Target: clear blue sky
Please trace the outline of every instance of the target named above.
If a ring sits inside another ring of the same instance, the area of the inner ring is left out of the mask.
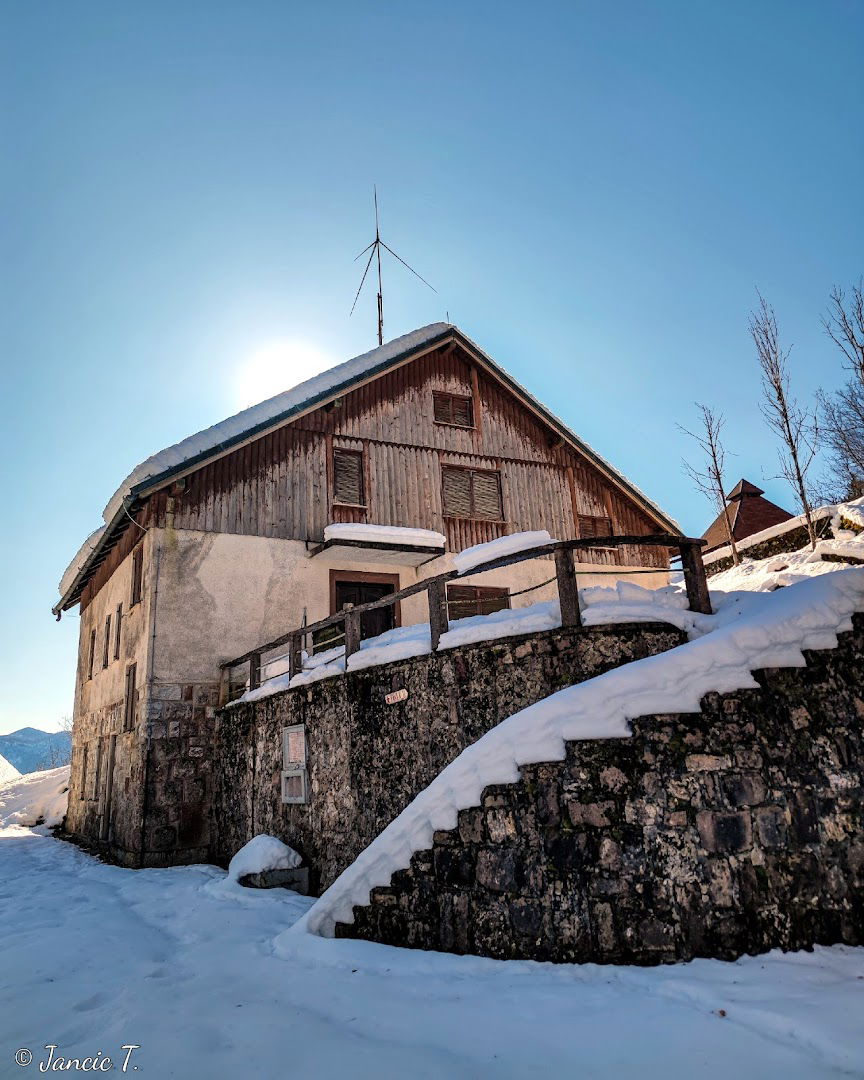
[[[693,401],[706,401],[727,413],[732,481],[773,475],[775,453],[757,412],[758,381],[746,326],[756,284],[776,306],[801,396],[839,382],[839,363],[818,323],[832,283],[851,284],[862,271],[864,4],[859,0],[723,2],[415,3],[163,2],[11,2],[4,6],[0,44],[2,268],[0,319],[4,380],[2,440],[4,601],[0,733],[27,724],[51,728],[72,703],[78,619],[50,617],[59,575],[128,469],[152,452],[237,410],[239,374],[260,349],[287,340],[342,360],[374,345],[374,292],[347,318],[361,268],[351,259],[371,238],[371,186],[380,185],[384,238],[439,289],[437,296],[391,266],[385,282],[387,337],[444,317],[445,313],[693,533],[701,532],[712,514],[680,470],[687,443],[675,424],[693,422]],[[278,389],[249,374],[241,391],[250,400]],[[791,503],[781,481],[765,481],[769,496]]]

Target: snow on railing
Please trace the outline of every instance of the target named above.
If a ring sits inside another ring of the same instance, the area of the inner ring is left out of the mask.
[[[554,558],[562,627],[582,626],[575,565],[575,552],[600,547],[658,547],[677,550],[680,555],[689,607],[694,612],[711,614],[712,610],[701,550],[707,541],[668,534],[634,535],[578,538],[574,540],[542,542],[547,534],[513,534],[461,553],[462,563],[456,569],[438,574],[374,601],[342,610],[324,619],[293,630],[222,665],[220,705],[227,704],[246,690],[254,691],[261,685],[263,669],[287,661],[289,679],[302,672],[304,664],[304,643],[308,637],[329,630],[328,645],[344,643],[345,662],[360,649],[362,616],[373,610],[394,605],[411,596],[425,592],[427,596],[431,648],[434,652],[450,627],[448,612],[447,583],[468,573],[475,574],[529,560],[550,556]],[[263,656],[287,645],[287,650],[278,657],[263,661]],[[528,536],[527,547],[519,543],[519,536]],[[232,677],[238,668],[245,669],[239,679]],[[486,548],[487,559],[481,558]]]

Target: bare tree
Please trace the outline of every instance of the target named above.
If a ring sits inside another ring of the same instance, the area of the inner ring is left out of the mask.
[[[815,549],[816,539],[807,475],[815,457],[818,446],[819,433],[817,413],[802,408],[791,394],[788,361],[790,349],[781,347],[778,326],[773,308],[758,291],[759,305],[757,312],[751,312],[749,328],[755,344],[762,375],[763,400],[760,408],[768,425],[781,439],[782,446],[778,453],[783,477],[789,482],[795,492],[805,518],[811,549]]]
[[[851,377],[843,387],[831,394],[820,392],[819,397],[824,442],[828,451],[833,475],[832,502],[864,496],[864,282],[860,278],[848,300],[842,288],[836,287],[831,291],[829,309],[822,321],[825,331],[840,350]]]
[[[852,295],[848,301],[842,288],[836,286],[831,290],[829,310],[822,320],[825,331],[843,353],[851,370],[857,377],[858,381],[864,384],[864,279],[859,279],[858,285],[853,286]]]
[[[704,456],[704,463],[701,469],[683,460],[684,468],[698,490],[707,497],[723,517],[726,533],[735,565],[740,564],[740,557],[734,537],[729,510],[725,495],[724,469],[726,452],[721,440],[721,434],[725,421],[724,417],[703,404],[695,403],[700,414],[701,428],[700,432],[693,432],[679,425],[680,430],[695,440]]]

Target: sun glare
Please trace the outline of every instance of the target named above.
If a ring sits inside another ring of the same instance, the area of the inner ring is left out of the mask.
[[[238,365],[233,382],[233,400],[237,409],[244,409],[289,389],[334,365],[337,361],[313,345],[301,342],[277,341],[263,346],[253,352]]]

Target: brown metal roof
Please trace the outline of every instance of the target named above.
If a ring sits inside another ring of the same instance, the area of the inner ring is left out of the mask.
[[[738,541],[770,527],[791,519],[793,515],[777,505],[764,498],[762,490],[743,478],[727,496],[728,509],[734,539]],[[722,511],[702,536],[707,542],[706,552],[729,543]]]

